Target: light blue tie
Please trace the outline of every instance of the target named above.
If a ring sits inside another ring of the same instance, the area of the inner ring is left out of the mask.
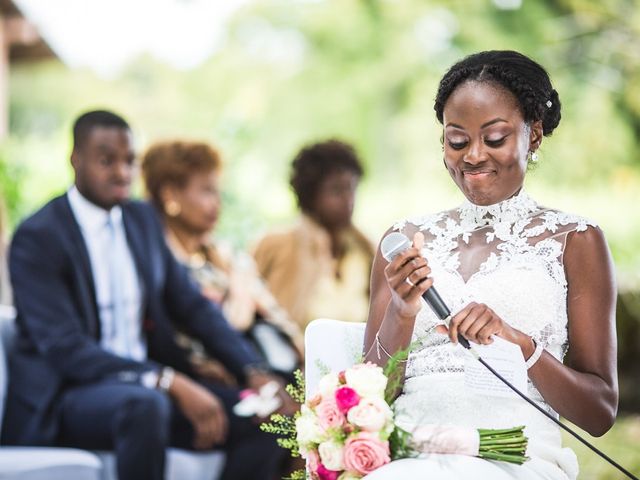
[[[113,336],[124,348],[123,357],[131,358],[131,351],[129,333],[127,326],[127,319],[125,313],[125,301],[123,285],[124,278],[121,263],[125,261],[126,257],[122,249],[122,242],[118,239],[117,231],[112,218],[109,216],[107,222],[109,242],[107,246],[107,257],[109,264],[109,282],[112,310],[112,322]]]

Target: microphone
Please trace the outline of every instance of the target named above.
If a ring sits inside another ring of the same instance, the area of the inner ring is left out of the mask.
[[[407,236],[398,232],[392,232],[382,239],[381,246],[380,246],[383,257],[390,262],[399,254],[411,247],[412,243]],[[451,313],[449,309],[438,293],[436,289],[432,286],[422,294],[422,297],[439,319],[445,321],[448,327],[450,321]],[[458,333],[458,341],[465,349],[470,349],[470,345],[467,339]]]
[[[492,374],[519,396],[551,421],[571,435],[629,478],[633,480],[640,480],[621,465],[582,437],[568,426],[561,422],[518,389],[506,379],[479,355],[470,345],[467,339],[458,334],[458,342],[471,353],[473,357],[489,370]],[[383,256],[388,262],[398,255],[412,246],[412,242],[404,234],[397,232],[390,232],[381,242],[380,248]],[[447,306],[432,285],[422,296],[438,318],[449,324],[451,313]]]

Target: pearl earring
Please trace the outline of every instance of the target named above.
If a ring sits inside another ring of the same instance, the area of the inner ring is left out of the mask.
[[[537,163],[539,158],[537,153],[535,152],[530,151],[528,157],[528,162],[531,163]]]

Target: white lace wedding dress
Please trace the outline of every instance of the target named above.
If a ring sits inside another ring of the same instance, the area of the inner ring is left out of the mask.
[[[517,196],[495,205],[478,207],[467,201],[458,209],[400,222],[394,227],[411,238],[418,229],[425,234],[424,256],[428,259],[437,290],[454,313],[470,301],[485,303],[509,324],[531,336],[558,360],[562,360],[567,348],[567,285],[563,265],[563,253],[568,233],[585,231],[591,223],[580,217],[541,207],[522,190]],[[508,398],[489,397],[465,391],[464,378],[465,360],[468,354],[461,346],[450,343],[447,337],[434,331],[439,322],[426,303],[416,320],[413,337],[420,345],[409,355],[403,392],[395,404],[399,422],[406,427],[433,423],[462,425],[477,428],[503,428],[524,425],[530,443],[526,453],[531,459],[521,466],[460,455],[431,454],[420,458],[395,461],[367,476],[368,480],[391,479],[534,479],[575,479],[579,470],[573,450],[562,448],[559,428],[515,394]],[[549,412],[555,414],[529,380],[526,394]]]

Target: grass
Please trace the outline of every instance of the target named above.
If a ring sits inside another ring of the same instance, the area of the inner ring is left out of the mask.
[[[613,428],[603,436],[598,438],[591,436],[577,427],[569,425],[578,433],[634,475],[640,478],[640,415],[624,415],[619,416]],[[564,445],[573,449],[577,456],[580,467],[579,480],[615,480],[629,478],[570,435],[563,431],[563,441]]]

